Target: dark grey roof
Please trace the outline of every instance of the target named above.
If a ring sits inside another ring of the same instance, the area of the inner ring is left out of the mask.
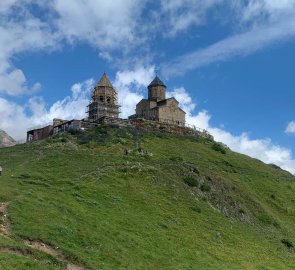
[[[174,97],[170,97],[170,98],[162,100],[157,102],[157,107],[164,106],[166,105],[168,100],[173,99],[179,104],[179,103]],[[186,112],[184,112],[185,111],[178,106],[179,111],[180,110],[186,114]]]
[[[164,86],[166,89],[166,85],[162,82],[158,76],[156,76],[153,81],[149,84],[148,88],[154,86]]]
[[[162,106],[167,104],[167,99],[163,100],[157,102],[157,106]]]

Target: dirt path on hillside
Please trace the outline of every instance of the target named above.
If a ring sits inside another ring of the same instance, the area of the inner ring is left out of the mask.
[[[39,241],[36,241],[26,240],[24,243],[28,246],[34,249],[41,251],[58,259],[63,262],[67,265],[67,270],[86,270],[86,268],[70,263],[61,252],[54,248],[46,244]]]
[[[0,203],[0,234],[4,236],[8,236],[9,234],[9,230],[10,226],[7,214],[8,203]]]
[[[74,264],[68,261],[64,255],[59,250],[39,241],[25,240],[24,243],[29,248],[41,251],[53,257],[54,257],[66,265],[66,270],[87,270],[85,267]],[[10,232],[10,225],[8,217],[7,209],[8,207],[8,203],[0,203],[0,235],[4,236],[9,238]],[[0,247],[0,253],[7,253],[19,256],[31,257],[28,255],[30,254],[29,250],[26,252],[22,250],[8,247]]]
[[[6,253],[15,255],[20,256],[26,257],[26,253],[25,255],[24,252],[21,250],[20,250],[13,248],[4,247],[0,247],[0,253]]]

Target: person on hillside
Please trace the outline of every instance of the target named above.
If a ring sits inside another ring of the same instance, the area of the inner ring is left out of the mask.
[[[2,174],[2,170],[3,170],[0,164],[0,177]]]

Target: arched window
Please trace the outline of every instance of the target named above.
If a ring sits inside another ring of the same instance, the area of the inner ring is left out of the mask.
[[[104,97],[102,96],[100,96],[99,99],[101,102],[104,102]]]

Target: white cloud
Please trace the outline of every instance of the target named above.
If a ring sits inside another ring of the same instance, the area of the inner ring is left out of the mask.
[[[36,83],[32,86],[29,89],[28,87],[26,78],[22,70],[18,69],[14,69],[10,72],[8,71],[0,72],[0,93],[1,91],[9,95],[14,96],[20,95],[24,93],[32,93],[36,92],[41,88],[41,84],[40,83]]]
[[[48,108],[46,108],[46,104],[42,97],[33,97],[23,106],[17,104],[13,102],[10,102],[0,97],[0,129],[4,130],[14,138],[17,140],[22,140],[25,138],[27,129],[28,128],[49,123],[55,118],[68,119],[81,119],[86,117],[86,107],[89,103],[90,91],[95,82],[91,79],[81,83],[74,84],[71,89],[72,94],[66,97],[62,100],[56,102]]]
[[[162,70],[166,77],[183,74],[188,71],[215,63],[230,60],[231,58],[245,56],[256,52],[268,46],[295,39],[295,0],[260,0],[238,1],[232,0],[227,2],[223,0],[223,5],[228,6],[226,10],[232,15],[231,18],[235,18],[236,22],[236,27],[239,32],[204,48],[199,48],[187,54],[182,55],[163,65]],[[209,1],[211,4],[215,1]]]
[[[3,14],[7,12],[18,0],[1,0],[0,5],[0,15],[1,13]]]
[[[15,103],[9,102],[6,100],[0,97],[0,129],[4,130],[11,136],[15,139],[19,140],[24,138],[26,129],[29,122],[28,122],[23,108]]]
[[[139,33],[136,28],[138,27],[137,21],[140,19],[141,11],[145,1],[133,0],[116,0],[115,3],[113,1],[95,0],[90,0],[86,1],[82,0],[71,1],[57,0],[53,2],[52,6],[54,10],[58,15],[57,25],[63,35],[71,42],[77,40],[83,40],[101,49],[113,49],[125,47],[126,49],[136,43],[140,41]]]
[[[162,66],[163,73],[166,77],[176,75],[182,74],[188,71],[215,63],[225,61],[238,56],[245,56],[255,52],[267,46],[269,46],[277,42],[282,42],[290,38],[295,39],[295,16],[292,19],[275,24],[256,28],[247,32],[229,37],[210,46],[203,49],[199,49],[191,53],[181,56]]]
[[[114,84],[114,87],[119,90],[118,95],[119,102],[121,106],[121,117],[126,118],[131,115],[135,113],[135,107],[138,102],[143,98],[143,94],[146,90],[147,85],[150,83],[155,75],[155,67],[153,66],[145,67],[141,66],[133,70],[129,70],[121,71],[117,72],[116,77]]]
[[[205,129],[212,135],[213,135],[215,140],[226,144],[234,151],[248,155],[254,158],[260,159],[266,163],[273,163],[294,174],[295,172],[295,161],[292,156],[292,151],[289,149],[273,143],[270,138],[258,139],[251,139],[247,133],[243,133],[239,135],[234,135],[227,131],[221,128],[213,127],[210,123],[211,115],[206,111],[202,111],[197,114],[193,113],[195,105],[189,95],[184,88],[179,88],[182,90],[176,89],[171,93],[175,93],[177,98],[180,102],[180,106],[185,110],[187,114],[186,116],[187,124],[192,125],[198,128]],[[294,124],[294,132],[295,130],[295,122]]]
[[[13,65],[11,59],[21,52],[32,52],[46,49],[47,51],[58,48],[58,35],[52,32],[51,28],[48,25],[32,15],[26,7],[30,0],[22,0],[18,1],[1,1],[0,10],[0,37],[1,35],[0,43],[0,92],[14,96],[38,90],[40,86],[39,82],[32,86],[28,85],[24,72]],[[12,7],[17,8],[17,15],[13,15],[9,12]]]
[[[101,51],[99,54],[99,58],[100,57],[108,62],[112,62],[114,58],[112,56],[109,52],[105,51]]]
[[[234,27],[251,28],[260,26],[264,23],[277,22],[284,20],[288,17],[294,16],[294,10],[295,4],[294,0],[249,0],[245,1],[229,0],[161,0],[160,3],[161,8],[157,11],[154,11],[154,18],[156,26],[161,29],[163,36],[175,37],[179,34],[186,31],[191,27],[197,28],[207,23],[207,18],[209,18],[217,23],[234,23]]]
[[[60,101],[55,102],[50,108],[46,116],[49,119],[59,118],[66,119],[81,119],[86,117],[86,107],[89,103],[90,99],[90,92],[94,85],[94,79],[89,79],[82,83],[78,83],[73,85],[71,89],[73,95],[67,97]]]
[[[181,88],[174,88],[172,92],[167,92],[167,97],[174,97],[179,101],[181,108],[186,110],[186,112],[190,112],[194,110],[196,106],[196,104],[194,104],[191,97],[186,91],[184,87],[179,87]]]
[[[294,9],[295,5],[293,0],[252,0],[246,1],[226,0],[163,0],[153,5],[151,10],[145,9],[148,1],[130,0],[105,1],[101,0],[78,0],[74,1],[52,0],[48,1],[18,0],[2,0],[0,4],[0,92],[11,95],[18,95],[29,92],[34,86],[28,85],[24,71],[14,66],[12,62],[13,57],[22,52],[41,50],[45,51],[58,49],[66,41],[70,43],[85,42],[99,49],[98,55],[108,61],[122,63],[117,57],[113,57],[112,51],[121,52],[121,56],[128,62],[138,58],[139,51],[145,54],[142,58],[153,55],[150,51],[152,40],[163,34],[170,37],[186,31],[191,26],[198,27],[206,23],[206,19],[213,9],[215,13],[231,12],[232,17],[239,16],[240,22],[251,22],[251,30],[228,38],[205,48],[180,57],[163,67],[164,75],[172,75],[215,62],[228,60],[232,57],[252,53],[268,45],[294,36]],[[32,12],[32,5],[38,5],[39,14]],[[230,4],[236,8],[229,9]],[[220,4],[223,8],[218,10]]]
[[[143,30],[145,26],[140,24],[141,19],[141,13],[146,1],[132,0],[119,0],[114,3],[112,1],[94,0],[90,0],[86,1],[82,0],[72,1],[54,0],[48,1],[43,0],[38,2],[31,0],[1,0],[0,5],[0,93],[16,96],[30,92],[40,86],[40,82],[30,87],[23,71],[13,65],[12,60],[17,54],[24,52],[33,52],[42,50],[46,52],[59,49],[63,45],[65,40],[70,43],[85,42],[100,50],[99,55],[109,61],[113,60],[111,52],[115,50],[120,51],[124,55],[146,39]],[[33,11],[32,5],[37,5],[39,14],[37,16]]]
[[[287,126],[285,132],[289,134],[295,134],[295,121],[291,121]]]
[[[168,0],[161,0],[161,9],[160,14],[161,15],[157,14],[158,18],[161,18],[160,24],[162,29],[164,25],[166,29],[162,32],[171,37],[175,37],[179,33],[187,30],[191,26],[199,26],[205,23],[208,11],[214,7],[224,1],[222,0]]]
[[[242,22],[256,21],[260,22],[267,21],[272,21],[285,18],[283,16],[287,15],[294,14],[295,2],[294,0],[250,0],[247,5],[240,4],[242,16],[240,18]]]
[[[294,174],[295,172],[295,161],[292,156],[292,151],[289,149],[273,143],[270,138],[258,139],[251,139],[246,133],[236,136],[231,134],[231,133],[219,128],[215,128],[210,126],[209,121],[207,124],[209,133],[213,135],[216,140],[224,143],[230,147],[234,151],[248,155],[254,158],[260,159],[266,163],[273,163]]]

